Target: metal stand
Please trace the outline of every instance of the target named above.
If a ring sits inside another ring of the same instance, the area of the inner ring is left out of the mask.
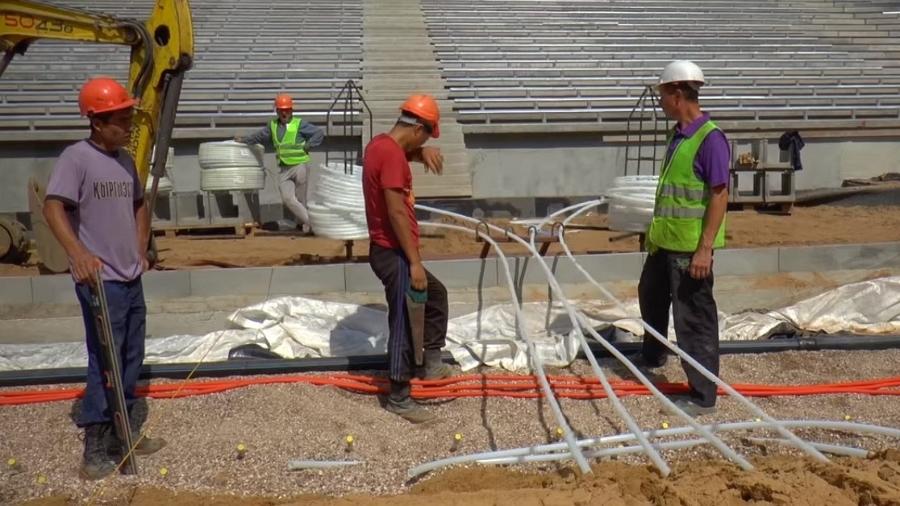
[[[768,162],[768,142],[764,138],[750,142],[750,153],[754,161],[750,163],[740,163],[736,141],[731,141],[732,161],[729,195],[729,203],[735,204],[776,205],[781,206],[783,210],[789,211],[796,199],[793,166],[788,162]],[[740,188],[740,174],[750,174],[753,178],[752,189],[748,191]],[[770,178],[779,177],[779,189],[774,191],[770,187]]]
[[[357,115],[368,114],[369,120],[369,132],[368,141],[373,138],[373,115],[363,96],[362,92],[355,82],[350,78],[345,84],[329,108],[326,117],[326,137],[329,138],[336,134],[337,128],[332,121],[332,115],[337,109],[341,111],[340,131],[345,138],[354,136],[353,131],[357,121]],[[359,145],[343,148],[341,161],[343,162],[345,174],[352,174],[354,165],[361,164],[362,149],[367,142],[363,143],[361,137]],[[326,150],[326,166],[333,160],[330,151]]]
[[[660,149],[660,141],[665,141],[669,126],[669,121],[661,111],[655,89],[651,86],[647,86],[633,107],[628,117],[626,128],[626,146],[624,176],[649,174],[656,174],[665,152],[665,145]],[[649,128],[645,131],[645,122]]]

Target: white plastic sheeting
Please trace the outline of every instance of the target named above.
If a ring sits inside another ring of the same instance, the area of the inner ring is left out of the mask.
[[[202,336],[180,335],[147,340],[145,363],[211,362],[227,360],[229,350],[239,345],[256,343],[286,358],[360,355],[385,353],[388,334],[386,312],[365,306],[295,297],[280,297],[236,311],[228,319],[229,325],[236,328],[213,332]],[[516,337],[514,311],[510,305],[501,305],[452,319],[448,326],[447,348],[464,369],[474,368],[481,362],[511,370],[525,370],[528,364],[525,343]],[[533,303],[523,306],[528,319],[525,323],[547,365],[567,365],[575,358],[577,343],[566,334],[572,329],[560,308],[553,308],[548,316],[546,303]],[[86,358],[82,342],[38,345],[0,345],[0,370],[85,366]],[[594,304],[587,303],[582,307],[591,314],[601,314]],[[606,325],[600,321],[593,321],[597,326]]]
[[[298,297],[281,297],[235,311],[227,320],[234,329],[213,332],[203,336],[180,335],[146,341],[146,363],[209,362],[226,360],[229,350],[238,345],[256,343],[286,358],[359,355],[385,353],[388,332],[386,313],[380,309],[352,304],[322,301]],[[875,334],[900,334],[900,275],[846,285],[787,307],[763,314],[745,313],[727,316],[720,314],[720,339],[725,340],[742,340],[766,338],[773,333],[791,330],[809,332]],[[523,372],[528,366],[525,343],[516,336],[514,311],[510,305],[499,305],[452,319],[448,326],[447,348],[465,371],[483,364]],[[547,365],[563,366],[574,360],[578,345],[571,333],[571,323],[560,306],[529,302],[522,307],[527,319],[525,325]],[[85,366],[86,358],[83,343],[34,345],[0,345],[0,370]],[[580,301],[576,307],[590,317],[589,323],[599,329],[610,325],[637,334],[641,334],[636,300],[628,303],[624,312],[600,301]]]
[[[900,334],[900,276],[891,276],[845,285],[823,293],[790,306],[765,313],[744,313],[732,315],[720,320],[721,340],[746,340],[764,338],[775,333],[795,331],[832,334],[842,332],[854,334]]]

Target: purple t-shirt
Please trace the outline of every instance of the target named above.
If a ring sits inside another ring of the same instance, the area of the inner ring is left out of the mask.
[[[728,184],[731,158],[730,147],[725,135],[721,130],[714,130],[707,135],[700,147],[694,161],[694,170],[697,177],[713,188]],[[668,148],[666,159],[668,161],[679,143],[687,137],[694,135],[706,121],[710,120],[709,114],[705,113],[682,129],[681,124],[676,124],[673,138]]]
[[[137,278],[142,273],[142,256],[138,247],[135,207],[143,200],[143,189],[140,185],[133,159],[124,149],[112,154],[85,140],[69,146],[60,155],[50,177],[45,198],[59,200],[65,204],[70,223],[76,235],[86,248],[103,261],[102,279],[114,281],[130,281]]]

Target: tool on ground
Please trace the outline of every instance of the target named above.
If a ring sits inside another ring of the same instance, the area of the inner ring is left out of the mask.
[[[408,319],[411,331],[412,343],[414,351],[415,364],[420,367],[424,365],[424,337],[425,315],[425,305],[427,301],[427,291],[419,291],[410,287],[406,293],[406,300]]]
[[[106,378],[105,391],[109,408],[112,414],[113,424],[123,448],[124,460],[122,466],[122,473],[127,474],[137,474],[137,466],[132,449],[134,448],[130,423],[123,387],[119,355],[112,330],[105,288],[99,273],[97,271],[90,286],[91,292],[91,309],[94,317],[97,333],[102,349],[102,369]]]

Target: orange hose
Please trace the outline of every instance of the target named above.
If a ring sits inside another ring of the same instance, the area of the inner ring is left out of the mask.
[[[211,394],[256,385],[304,383],[319,386],[332,386],[360,394],[376,394],[388,392],[387,378],[341,373],[322,375],[292,375],[264,376],[210,381],[196,380],[152,385],[138,388],[137,394],[153,398],[169,398]],[[476,375],[470,374],[432,381],[413,381],[412,396],[419,399],[486,397],[537,398],[542,396],[537,380],[534,376],[506,374]],[[831,394],[900,395],[900,376],[851,382],[795,385],[731,384],[737,391],[746,396],[755,397],[821,395]],[[577,376],[549,376],[548,380],[557,397],[575,399],[602,399],[607,397],[597,379]],[[71,400],[83,396],[83,388],[55,388],[51,389],[0,392],[0,406],[6,406]],[[649,389],[640,384],[632,381],[619,380],[609,382],[618,396],[650,395]],[[689,390],[685,383],[660,383],[656,386],[666,394],[685,393]]]

